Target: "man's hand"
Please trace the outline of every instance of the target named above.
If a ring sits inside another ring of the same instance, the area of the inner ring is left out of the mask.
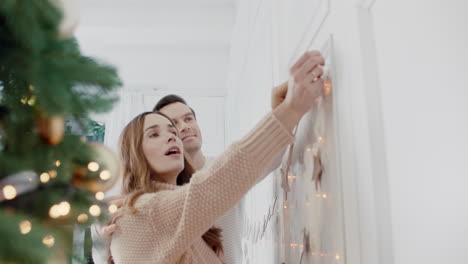
[[[284,82],[284,83],[278,86],[274,87],[272,91],[271,104],[272,109],[274,109],[279,105],[285,100],[288,88],[288,82]]]

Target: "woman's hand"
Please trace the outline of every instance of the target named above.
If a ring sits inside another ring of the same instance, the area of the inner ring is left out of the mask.
[[[290,70],[290,78],[286,86],[284,84],[274,88],[272,96],[272,107],[276,116],[288,129],[292,129],[297,124],[301,118],[313,105],[316,98],[320,96],[323,89],[323,80],[320,78],[323,72],[324,59],[319,52],[315,51],[306,52],[295,64]]]
[[[324,64],[324,59],[318,51],[313,51],[309,52],[306,52],[294,65],[290,70],[290,79],[288,82],[288,87],[286,96],[283,102],[292,110],[296,112],[301,116],[307,112],[313,105],[315,99],[320,96],[323,89],[323,80],[320,78],[323,73],[322,67]]]

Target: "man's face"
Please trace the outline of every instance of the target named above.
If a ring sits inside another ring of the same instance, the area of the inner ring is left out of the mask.
[[[160,113],[161,112],[171,118],[176,126],[176,127],[179,132],[179,136],[182,140],[184,148],[187,153],[192,153],[200,150],[202,143],[202,137],[197,121],[194,116],[192,112],[188,106],[180,102],[176,102],[168,105],[160,109]]]

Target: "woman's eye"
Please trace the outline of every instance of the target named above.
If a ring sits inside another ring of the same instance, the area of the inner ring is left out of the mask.
[[[148,136],[151,138],[160,136],[156,133],[153,133]]]
[[[189,122],[193,120],[193,118],[192,117],[188,117],[184,120],[187,122]]]

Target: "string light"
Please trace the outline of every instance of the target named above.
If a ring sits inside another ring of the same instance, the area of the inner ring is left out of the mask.
[[[294,179],[297,177],[293,175],[289,175],[288,178],[289,179]]]
[[[55,163],[55,166],[58,167],[62,164],[61,163],[58,159]]]
[[[336,260],[340,260],[340,255],[338,254],[336,254],[335,257]]]
[[[54,219],[55,219],[61,216],[59,208],[59,205],[53,205],[49,210],[49,216]]]
[[[43,238],[42,242],[46,247],[50,248],[54,246],[55,242],[55,238],[52,235],[48,235]]]
[[[322,143],[323,139],[323,137],[322,136],[318,136],[318,142],[321,143]]]
[[[56,178],[57,174],[57,171],[55,170],[51,170],[48,172],[51,178]]]
[[[109,206],[108,209],[110,213],[115,213],[117,211],[118,207],[115,205],[113,204]]]
[[[58,206],[58,209],[60,216],[64,216],[68,215],[71,209],[71,207],[69,203],[65,201],[61,202]]]
[[[42,173],[40,176],[40,180],[42,183],[46,183],[49,182],[50,178],[50,175],[46,172]]]
[[[327,194],[323,194],[322,197],[324,199],[328,198],[327,197]]]
[[[101,210],[99,206],[97,205],[92,205],[89,209],[90,214],[95,217],[97,217],[101,214]]]
[[[93,172],[95,172],[99,170],[99,164],[96,162],[90,162],[88,165],[88,169]]]
[[[32,226],[31,222],[30,222],[26,220],[25,220],[21,222],[20,222],[19,226],[21,234],[27,234],[31,231],[32,227]]]
[[[28,88],[31,92],[35,90],[33,89],[35,89],[33,85],[29,85]]]
[[[88,221],[88,215],[83,213],[83,214],[78,215],[77,220],[79,223],[84,223]]]
[[[27,102],[29,106],[34,106],[34,105],[36,101],[36,96],[32,95],[34,96],[31,96]]]
[[[324,82],[324,92],[325,96],[326,96],[330,95],[331,91],[331,82],[327,80],[327,81]]]
[[[111,174],[110,171],[106,170],[103,170],[100,174],[100,178],[105,181],[106,180],[110,179],[111,178]]]
[[[104,194],[103,192],[98,192],[95,194],[95,198],[98,200],[103,200],[105,195]]]
[[[3,187],[3,192],[5,199],[10,200],[14,199],[17,196],[17,192],[15,187],[11,185],[7,185]]]

